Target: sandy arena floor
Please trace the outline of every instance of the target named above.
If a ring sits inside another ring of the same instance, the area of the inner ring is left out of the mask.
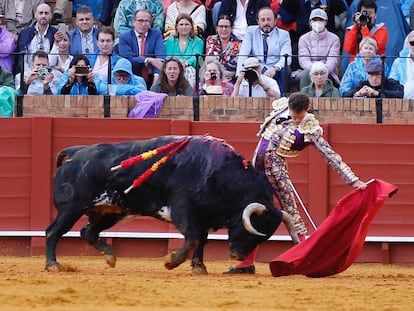
[[[355,264],[346,271],[336,276],[314,279],[301,276],[293,276],[277,278],[271,276],[268,264],[259,262],[256,266],[258,272],[254,275],[243,275],[231,276],[221,274],[233,261],[206,261],[209,276],[192,275],[189,261],[172,271],[166,270],[163,266],[163,258],[149,259],[118,258],[117,268],[108,268],[102,257],[59,257],[68,272],[48,272],[44,270],[44,257],[0,257],[0,310],[42,310],[64,311],[80,310],[84,311],[109,310],[119,311],[128,310],[304,310],[330,311],[347,310],[357,311],[370,310],[414,310],[414,267],[374,264]]]

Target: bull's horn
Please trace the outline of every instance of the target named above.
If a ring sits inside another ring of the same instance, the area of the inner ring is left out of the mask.
[[[260,236],[266,236],[266,235],[262,233],[257,231],[253,226],[250,219],[251,215],[254,214],[261,215],[266,209],[266,208],[263,204],[257,203],[252,203],[245,207],[245,208],[242,215],[242,221],[244,226],[247,231],[253,234]]]

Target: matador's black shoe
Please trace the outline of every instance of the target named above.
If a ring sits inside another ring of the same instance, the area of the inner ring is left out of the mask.
[[[255,266],[253,265],[245,267],[242,268],[232,267],[231,267],[227,270],[222,273],[225,274],[255,274]]]

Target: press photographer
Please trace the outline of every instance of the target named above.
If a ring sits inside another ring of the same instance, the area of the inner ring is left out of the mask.
[[[277,82],[273,79],[261,74],[261,67],[260,63],[258,59],[254,57],[251,57],[246,59],[243,63],[243,67],[239,74],[235,83],[233,92],[231,96],[250,97],[271,97],[280,98],[280,90]]]
[[[343,49],[351,55],[350,62],[354,60],[359,50],[359,43],[363,38],[370,37],[376,40],[378,48],[377,55],[384,55],[388,39],[388,31],[384,23],[375,24],[375,22],[377,15],[377,5],[375,0],[361,0],[358,5],[358,11],[353,16],[354,20],[354,24],[348,31],[345,36]]]

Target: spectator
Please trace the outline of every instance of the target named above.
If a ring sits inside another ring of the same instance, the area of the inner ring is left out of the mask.
[[[97,20],[99,19],[103,10],[104,3],[108,0],[70,0],[73,2],[72,9],[75,13],[82,6],[86,6],[91,8],[91,12],[94,18]],[[69,0],[56,0],[53,18],[52,24],[56,25],[62,22],[62,18],[67,7]],[[72,12],[68,13],[72,14]]]
[[[61,80],[63,73],[67,71],[72,60],[73,56],[69,54],[70,37],[68,33],[64,33],[59,31],[55,33],[54,44],[52,49],[49,55],[49,64],[52,69],[52,71],[54,78],[50,85],[53,94],[58,94],[57,90]]]
[[[36,21],[35,16],[36,8],[44,1],[40,0],[25,1],[5,0],[0,0],[0,14],[5,15],[6,29],[15,35],[15,39],[17,40],[17,37],[21,31],[25,28],[29,27]]]
[[[11,53],[15,52],[16,44],[15,36],[5,28],[1,27],[0,28],[0,66],[4,69],[10,72],[13,72],[13,58]]]
[[[339,90],[333,85],[332,81],[328,79],[329,72],[326,64],[320,61],[317,61],[312,64],[309,72],[311,81],[310,84],[302,88],[301,91],[311,97],[325,97],[336,98],[340,97]]]
[[[383,66],[380,60],[373,60],[368,64],[366,68],[367,76],[367,80],[362,81],[356,86],[344,94],[344,97],[365,98],[403,98],[404,94],[404,89],[402,85],[397,81],[393,79],[389,79],[385,78],[382,82],[382,76]]]
[[[174,36],[170,37],[165,40],[165,50],[167,56],[175,56],[180,59],[184,68],[186,78],[192,87],[195,87],[196,68],[201,62],[201,56],[204,50],[204,42],[198,37],[194,35],[192,19],[190,15],[183,13],[178,16],[176,20],[175,27],[176,31]],[[199,54],[198,65],[196,54]]]
[[[50,84],[54,78],[54,76],[49,67],[48,55],[44,50],[39,50],[34,53],[32,57],[32,61],[31,70],[27,77],[24,78],[24,83],[21,87],[20,94],[39,95],[53,95]]]
[[[98,29],[94,27],[94,20],[91,8],[86,6],[80,6],[76,12],[76,18],[75,20],[76,28],[69,32],[71,43],[69,50],[69,53],[73,55],[81,54],[88,55],[93,53],[98,49],[97,42],[97,35]]]
[[[286,63],[290,66],[292,53],[290,37],[288,32],[275,27],[275,16],[273,10],[269,7],[265,7],[260,9],[257,16],[259,26],[249,26],[242,44],[238,58],[238,63],[237,72],[240,72],[243,63],[249,55],[253,56],[259,59],[263,65],[262,72],[265,76],[275,79],[277,81],[281,91],[288,91],[290,87],[290,80],[289,68],[285,68],[285,59],[282,55],[289,55]],[[285,73],[287,76],[287,85],[284,85]]]
[[[385,23],[387,28],[392,31],[392,35],[388,37],[388,42],[385,51],[385,55],[390,56],[385,60],[388,67],[390,68],[394,59],[393,57],[398,55],[403,46],[403,43],[406,36],[410,31],[409,26],[404,17],[400,5],[400,1],[396,0],[374,0],[377,6],[376,21],[378,23]],[[347,28],[351,28],[354,23],[354,13],[359,12],[358,7],[360,0],[354,0],[349,7],[346,25]],[[342,70],[345,71],[349,61],[349,57],[343,57],[341,63]],[[345,56],[350,55],[343,51]],[[380,52],[377,54],[381,55]]]
[[[121,56],[131,60],[133,71],[134,74],[144,77],[148,88],[157,80],[165,58],[165,48],[162,35],[159,29],[151,28],[152,21],[151,12],[147,10],[138,10],[133,19],[134,28],[121,35],[119,41],[119,51]]]
[[[331,32],[336,33],[335,17],[345,13],[348,7],[346,1],[342,0],[327,0],[323,1],[315,0],[304,1],[288,0],[282,0],[278,12],[282,23],[287,24],[294,22],[296,22],[296,38],[300,38],[304,33],[308,32],[311,11],[318,8],[324,10],[327,15],[327,23],[326,28]]]
[[[186,14],[190,15],[193,21],[194,34],[202,38],[206,28],[206,9],[203,5],[191,0],[178,0],[180,1],[175,1],[169,5],[167,10],[165,22],[164,38],[176,35],[176,31],[175,26],[177,17],[181,14]]]
[[[231,96],[234,88],[232,83],[228,82],[224,80],[224,70],[222,65],[215,59],[206,60],[206,61],[200,71],[200,95],[218,95]]]
[[[233,92],[231,96],[250,97],[271,97],[280,98],[280,90],[278,85],[275,80],[261,73],[261,67],[260,63],[258,59],[254,57],[251,57],[246,59],[243,63],[243,68],[240,72],[235,83]]]
[[[270,7],[270,3],[269,0],[257,0],[253,1],[243,0],[222,0],[218,16],[223,15],[227,15],[232,19],[233,25],[233,32],[239,40],[243,40],[247,30],[247,26],[258,25],[257,16],[260,8],[266,7]]]
[[[130,61],[126,59],[122,58],[117,61],[113,69],[113,73],[112,80],[116,86],[116,90],[115,95],[136,95],[142,91],[147,90],[146,84],[143,78],[138,76],[134,75],[132,71],[132,65]]]
[[[400,53],[400,58],[395,59],[390,70],[389,77],[390,79],[394,79],[404,86],[404,99],[414,99],[414,31],[411,31],[407,36],[405,40],[404,47]]]
[[[338,72],[340,49],[340,40],[338,36],[328,31],[326,27],[328,21],[328,17],[325,11],[319,8],[312,11],[310,17],[310,23],[312,30],[300,37],[298,46],[299,48],[299,64],[303,70],[299,86],[301,90],[305,86],[309,85],[310,81],[309,71],[313,63],[317,61],[321,61],[326,64],[331,80],[338,86],[340,81]]]
[[[115,32],[113,28],[109,26],[103,26],[98,30],[97,35],[97,43],[98,49],[92,54],[88,56],[91,66],[93,69],[94,74],[101,78],[104,82],[108,77],[108,70],[113,69],[114,66],[121,57],[118,55],[113,55],[114,51],[113,52],[115,41]],[[108,64],[110,55],[111,55],[111,67],[109,68]]]
[[[377,42],[372,38],[368,37],[363,39],[360,43],[360,52],[352,63],[350,63],[345,72],[342,78],[340,85],[339,90],[342,96],[351,89],[355,87],[359,82],[367,79],[366,67],[371,60],[377,60],[380,58],[377,54]],[[386,68],[386,75],[388,70]]]
[[[207,37],[206,44],[206,60],[212,57],[216,59],[221,63],[224,68],[224,73],[223,80],[230,81],[233,83],[235,82],[235,77],[237,65],[237,55],[239,54],[239,50],[241,46],[241,41],[233,34],[232,29],[232,21],[230,17],[226,15],[218,16],[216,27],[217,34]]]
[[[3,69],[0,64],[0,117],[12,117],[13,115],[16,95],[19,93],[14,89],[14,79],[12,74],[8,71]]]
[[[17,63],[15,63],[15,74],[20,73],[23,61],[25,66],[25,71],[31,71],[32,57],[33,53],[39,50],[49,53],[54,43],[54,35],[57,31],[57,29],[50,26],[50,21],[52,17],[51,13],[51,9],[49,5],[41,2],[36,8],[35,15],[36,22],[33,26],[28,27],[21,31],[18,38],[16,52],[25,53],[25,57],[19,55]]]
[[[111,25],[120,1],[121,0],[107,0],[103,2],[103,5],[101,14],[99,18],[99,20],[102,24],[106,26],[110,26]]]
[[[150,90],[154,92],[168,94],[168,96],[175,96],[179,95],[188,96],[193,96],[193,90],[186,78],[185,78],[183,65],[179,59],[175,57],[168,57],[163,64],[159,79],[153,84]]]
[[[65,94],[74,95],[90,95],[107,94],[107,84],[102,82],[98,77],[94,75],[88,59],[85,55],[79,54],[74,57],[70,64],[70,69],[66,72],[64,74],[61,79],[61,82],[58,88],[58,94],[65,95]]]
[[[379,55],[383,55],[388,41],[388,31],[384,23],[375,24],[377,13],[377,5],[375,0],[360,0],[358,7],[358,11],[354,15],[354,25],[346,32],[343,49],[351,55],[350,62],[354,60],[357,53],[359,44],[363,38],[369,37],[374,39],[377,43],[377,52]]]
[[[120,36],[124,33],[130,30],[134,27],[134,18],[136,15],[137,10],[146,10],[150,12],[151,18],[151,28],[157,29],[163,34],[164,24],[164,6],[160,0],[121,0],[116,11],[114,19],[114,26],[116,33]]]
[[[323,9],[327,13],[328,19],[326,26],[327,30],[333,33],[341,33],[342,25],[335,26],[335,19],[346,14],[347,6],[346,2],[343,0],[327,0],[323,1],[315,0],[306,0],[308,1],[300,0],[277,0],[272,2],[272,6],[278,14],[277,26],[290,32],[292,45],[292,55],[298,55],[298,39],[304,34],[309,31],[309,19],[311,11],[317,8]],[[297,74],[300,69],[299,58],[294,56],[292,59],[291,69]]]

